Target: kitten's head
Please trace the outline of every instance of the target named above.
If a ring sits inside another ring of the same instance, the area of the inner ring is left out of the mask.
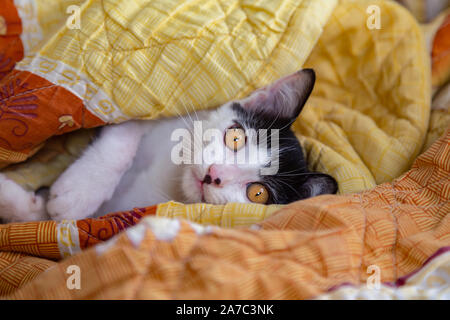
[[[300,113],[314,86],[315,74],[312,69],[304,69],[281,79],[270,85],[255,91],[247,98],[229,102],[209,113],[208,118],[202,121],[202,128],[205,133],[212,128],[219,134],[213,135],[209,141],[201,142],[202,148],[194,149],[194,155],[200,153],[201,163],[185,166],[182,179],[182,189],[187,202],[204,202],[216,204],[223,204],[229,202],[250,202],[283,204],[323,194],[336,193],[338,184],[331,176],[321,173],[309,172],[301,147],[290,127]]]

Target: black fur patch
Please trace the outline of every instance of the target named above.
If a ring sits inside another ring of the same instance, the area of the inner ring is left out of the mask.
[[[271,199],[270,203],[284,204],[310,197],[307,191],[308,178],[317,174],[308,171],[307,164],[300,144],[298,140],[291,129],[291,124],[296,119],[275,118],[265,113],[246,110],[238,103],[234,103],[231,107],[238,116],[237,121],[246,128],[250,128],[257,131],[260,129],[267,129],[269,135],[271,129],[279,129],[279,146],[280,150],[279,157],[279,171],[274,175],[261,175],[261,181],[269,190],[271,194]],[[323,189],[330,191],[328,193],[336,193],[337,189],[337,184],[333,178],[329,176],[328,184],[332,184]],[[269,149],[271,139],[268,137],[267,142]]]

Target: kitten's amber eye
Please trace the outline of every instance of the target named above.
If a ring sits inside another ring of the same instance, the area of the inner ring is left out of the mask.
[[[225,136],[224,138],[226,146],[230,149],[236,152],[244,146],[246,142],[246,138],[245,131],[242,127],[235,126],[237,127],[232,127],[226,130]]]
[[[268,202],[269,198],[269,192],[265,186],[261,184],[257,183],[251,183],[247,188],[247,196],[249,200],[255,203],[265,204]]]

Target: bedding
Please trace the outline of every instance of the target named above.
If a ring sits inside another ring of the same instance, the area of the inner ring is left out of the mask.
[[[344,285],[318,297],[318,299],[327,300],[331,299],[348,300],[358,299],[397,300],[411,299],[446,300],[450,300],[450,274],[448,271],[450,267],[450,248],[446,247],[439,251],[428,260],[423,267],[409,275],[398,279],[395,283],[391,283],[383,284],[374,290],[365,286],[356,287],[352,286]]]
[[[416,160],[410,170],[390,183],[385,183],[365,192],[348,195],[325,195],[297,202],[263,213],[266,219],[261,222],[235,228],[225,228],[223,221],[240,220],[240,215],[228,216],[244,207],[238,204],[205,208],[198,205],[167,204],[109,215],[103,218],[78,221],[16,223],[0,226],[0,291],[5,299],[301,299],[364,296],[364,289],[371,297],[420,297],[401,285],[418,283],[429,287],[430,298],[448,295],[448,257],[438,273],[445,283],[434,277],[436,268],[429,268],[429,262],[450,247],[450,126],[444,135]],[[74,265],[80,268],[81,290],[69,290],[67,286],[68,267]],[[364,285],[371,275],[373,265],[379,268],[379,280],[383,285],[383,291],[369,290]],[[203,212],[207,215],[222,217],[209,225],[201,225]],[[343,284],[362,287],[360,293],[343,291]],[[390,293],[385,286],[396,286],[401,289]],[[421,268],[425,268],[414,279],[411,275]],[[260,205],[250,212],[264,211]],[[429,281],[419,280],[428,275]]]
[[[422,267],[450,245],[449,199],[450,193],[450,150],[449,105],[431,108],[431,80],[447,81],[448,28],[442,22],[430,37],[405,8],[391,1],[310,0],[248,1],[214,1],[190,2],[180,6],[181,1],[116,1],[8,0],[0,10],[6,26],[0,41],[1,63],[0,165],[3,173],[31,191],[50,185],[94,137],[96,127],[137,118],[148,120],[185,113],[195,109],[212,108],[303,67],[313,67],[317,75],[316,88],[293,128],[305,151],[311,170],[328,173],[338,180],[340,194],[317,197],[282,206],[231,203],[224,206],[170,202],[80,221],[49,221],[0,225],[0,296],[7,299],[79,298],[236,299],[303,299],[359,296],[354,291],[341,293],[344,288],[364,293],[369,266],[378,265],[383,288],[395,284]],[[67,267],[75,264],[83,270],[82,290],[67,290]],[[80,4],[80,30],[67,25],[65,7]],[[381,29],[368,27],[369,5],[380,7]],[[432,39],[431,48],[436,54],[431,61],[425,39]],[[416,287],[421,281],[408,280],[405,288]],[[393,297],[401,291],[388,292]]]

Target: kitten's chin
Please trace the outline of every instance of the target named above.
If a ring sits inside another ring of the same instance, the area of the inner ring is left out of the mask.
[[[184,202],[189,203],[201,203],[220,204],[224,204],[226,203],[225,199],[220,199],[222,198],[215,194],[210,185],[203,185],[201,180],[196,176],[194,167],[188,167],[183,171],[182,180],[182,193],[184,197]]]
[[[204,193],[203,202],[212,204],[219,205],[226,204],[227,202],[226,200],[221,198],[216,195],[215,195],[206,188],[205,187]]]

